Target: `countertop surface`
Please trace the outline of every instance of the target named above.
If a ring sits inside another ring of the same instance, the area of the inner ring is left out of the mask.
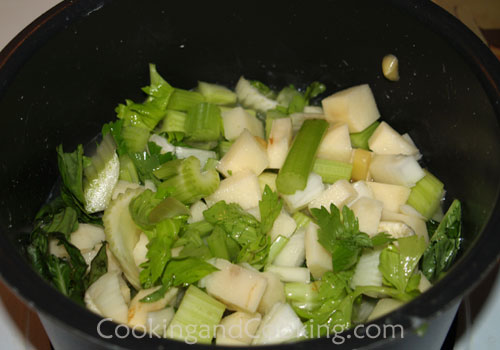
[[[497,328],[500,323],[500,281],[498,267],[464,300],[458,314],[454,349],[458,350],[479,349],[500,349],[500,335]],[[50,343],[36,314],[26,306],[0,282],[0,336],[2,349],[29,350],[50,350]],[[495,36],[500,30],[500,0],[434,0],[439,4],[463,21],[479,36],[490,45],[491,49],[500,56],[500,45]],[[0,0],[0,50],[4,47],[13,37],[38,16],[59,2],[59,0]]]

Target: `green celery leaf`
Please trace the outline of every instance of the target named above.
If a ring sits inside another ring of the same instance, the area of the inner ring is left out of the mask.
[[[266,184],[262,197],[262,198],[259,202],[259,208],[261,216],[261,229],[262,233],[266,234],[272,229],[274,222],[279,215],[281,211],[283,203],[281,199],[278,196],[277,192],[273,192],[270,187]]]
[[[154,64],[149,64],[150,74],[150,85],[142,89],[145,93],[149,95],[147,102],[152,104],[162,110],[166,110],[169,101],[171,96],[175,89],[163,79],[157,71]]]
[[[397,239],[398,247],[393,244],[390,245],[381,252],[379,268],[383,276],[384,280],[388,282],[400,292],[405,292],[410,279],[414,272],[422,255],[426,248],[425,238],[416,235],[412,236]]]
[[[79,144],[75,151],[71,153],[64,153],[62,145],[57,146],[58,162],[58,166],[64,185],[69,191],[80,203],[84,203],[83,184],[83,146]]]
[[[86,275],[84,283],[86,289],[96,281],[103,275],[107,272],[107,268],[108,262],[106,250],[106,243],[103,243],[101,247],[96,255],[92,260],[89,273]]]
[[[381,232],[370,238],[374,247],[382,246],[395,241],[397,239],[393,238],[392,237],[392,236],[385,232]]]

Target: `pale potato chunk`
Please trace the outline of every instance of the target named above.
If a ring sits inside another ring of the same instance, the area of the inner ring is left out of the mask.
[[[255,175],[259,175],[262,171],[268,167],[269,163],[267,154],[267,150],[251,133],[246,130],[245,129],[231,146],[227,153],[226,153],[217,166],[217,170],[223,174],[226,177],[248,170],[252,171]]]
[[[261,199],[261,193],[258,178],[253,172],[246,170],[248,171],[243,171],[229,177],[221,181],[218,189],[211,195],[205,198],[207,205],[211,206],[217,202],[223,200],[227,203],[236,203],[246,210],[258,206],[258,204]]]
[[[267,150],[267,154],[269,159],[269,168],[276,169],[280,169],[284,163],[287,156],[292,139],[292,124],[290,118],[281,118],[273,121],[271,129],[268,140]]]
[[[269,233],[271,237],[271,243],[280,235],[289,238],[295,231],[297,225],[295,221],[286,210],[282,209],[282,210],[274,222],[271,230]]]
[[[238,311],[223,318],[217,327],[216,338],[216,345],[235,345],[234,340],[243,345],[250,345],[263,317],[258,313],[249,313]]]
[[[381,122],[368,141],[369,148],[377,154],[392,154],[415,155],[419,153],[418,149],[395,130],[390,125],[385,122]]]
[[[317,157],[326,159],[339,161],[344,162],[350,162],[352,150],[348,127],[347,124],[341,124],[339,125],[331,125],[325,134],[322,140],[318,149]]]
[[[162,309],[166,306],[172,303],[177,295],[179,289],[175,288],[170,288],[166,294],[158,300],[154,302],[148,303],[141,302],[140,300],[154,292],[158,290],[161,287],[152,287],[154,288],[144,289],[140,290],[135,296],[130,303],[128,314],[128,324],[131,326],[138,326],[140,325],[145,327],[149,312],[158,311]]]
[[[227,140],[233,140],[239,137],[245,129],[249,131],[252,135],[264,138],[264,130],[261,120],[260,122],[257,118],[246,111],[241,107],[236,107],[226,111],[221,112],[224,128],[224,135]]]
[[[333,204],[340,209],[346,204],[350,202],[357,197],[357,192],[353,187],[346,179],[342,179],[337,181],[333,184],[329,186],[315,199],[310,202],[308,206],[310,211],[313,208],[319,208],[324,207],[330,212],[330,205]]]
[[[417,217],[392,212],[384,209],[382,213],[382,221],[396,221],[403,222],[414,230],[415,234],[424,238],[427,243],[429,240],[427,228],[425,221]]]
[[[375,182],[367,182],[367,184],[371,189],[374,195],[374,198],[383,202],[384,204],[384,208],[390,211],[397,212],[401,205],[405,204],[411,192],[410,188],[404,186],[388,184],[381,183]]]
[[[374,236],[378,233],[377,231],[381,218],[383,207],[383,203],[379,200],[362,197],[353,204],[351,208],[355,215],[358,219],[359,223],[359,230],[366,233],[370,236]]]
[[[267,314],[272,307],[277,303],[286,302],[286,298],[284,288],[284,284],[276,274],[272,272],[263,272],[261,275],[266,278],[267,282],[267,287],[262,297],[258,307],[257,311],[262,314]]]
[[[267,285],[267,279],[259,272],[249,270],[223,259],[215,259],[214,265],[220,270],[212,273],[204,278],[207,293],[224,303],[230,309],[244,311],[251,313],[255,313],[265,292]]]
[[[310,223],[306,231],[305,238],[305,246],[306,264],[310,271],[312,275],[315,279],[320,279],[326,271],[333,271],[332,262],[332,257],[330,253],[318,242],[318,235],[317,231],[318,227],[314,223]]]
[[[340,122],[347,124],[350,133],[360,132],[381,117],[380,116],[373,94],[368,84],[363,84],[346,89],[333,94],[322,100],[322,104],[326,120],[333,123]]]
[[[401,155],[375,155],[372,160],[369,168],[371,175],[376,182],[379,182],[404,186],[408,187],[412,187],[421,179],[425,176],[425,173],[414,157]]]

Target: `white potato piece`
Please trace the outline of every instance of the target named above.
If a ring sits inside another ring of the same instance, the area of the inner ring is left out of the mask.
[[[410,188],[403,186],[390,184],[386,184],[377,182],[367,182],[367,184],[371,189],[373,193],[375,199],[382,201],[384,205],[384,209],[395,212],[399,210],[400,206],[406,203],[411,192]]]
[[[104,317],[112,318],[114,322],[126,324],[128,320],[128,306],[122,293],[120,280],[121,276],[121,272],[107,272],[92,284],[87,290],[84,298],[86,305],[90,305],[94,311],[98,310],[100,315]]]
[[[227,140],[233,140],[239,137],[243,130],[248,130],[252,135],[264,138],[264,130],[262,122],[257,119],[257,118],[246,111],[241,107],[237,107],[221,112],[224,128],[224,135]]]
[[[405,215],[403,214],[391,212],[384,209],[382,213],[382,221],[397,221],[402,222],[412,228],[416,235],[423,236],[427,244],[429,240],[427,228],[425,221],[417,217]]]
[[[94,224],[79,223],[78,228],[75,232],[71,233],[70,240],[71,243],[81,250],[88,249],[93,249],[96,245],[101,243],[106,240],[104,230],[101,226],[93,225]]]
[[[274,222],[271,231],[269,232],[271,239],[271,243],[280,235],[289,238],[295,232],[297,225],[295,221],[286,210],[282,209],[280,213]]]
[[[352,186],[356,192],[356,197],[348,203],[346,204],[350,207],[358,200],[363,197],[374,199],[374,195],[372,190],[369,185],[368,187],[367,181],[361,180],[353,183],[352,182]]]
[[[287,156],[292,139],[292,124],[290,118],[282,118],[273,120],[271,130],[269,135],[267,149],[267,153],[269,161],[269,168],[276,169],[280,169],[284,163]]]
[[[255,313],[265,292],[267,285],[267,279],[259,272],[252,271],[231,263],[223,259],[215,259],[213,264],[220,270],[212,273],[204,278],[204,282],[207,293],[227,305],[228,309],[250,312],[248,313]]]
[[[332,262],[332,257],[330,253],[318,242],[318,226],[313,223],[310,223],[306,230],[305,237],[305,246],[306,264],[310,271],[312,275],[315,279],[320,279],[326,271],[333,271]]]
[[[340,122],[347,124],[350,133],[360,132],[381,117],[380,116],[373,94],[368,84],[365,84],[356,86],[337,92],[322,100],[322,104],[326,120],[333,123]]]
[[[299,267],[304,263],[305,257],[305,229],[301,228],[291,236],[288,242],[276,257],[272,263],[276,266]]]
[[[357,194],[356,190],[353,187],[347,180],[343,179],[337,181],[329,186],[316,198],[310,202],[308,206],[309,210],[313,208],[318,208],[325,207],[329,212],[331,204],[334,204],[337,208],[341,209],[342,207],[356,198]]]
[[[249,170],[253,172],[256,175],[261,174],[263,170],[267,168],[269,164],[267,153],[267,149],[248,131],[244,130],[241,134],[231,146],[227,153],[223,157],[217,166],[217,170],[222,173],[225,177]]]
[[[423,293],[429,289],[432,285],[430,281],[426,278],[424,274],[420,271],[419,274],[420,272],[421,277],[418,288],[421,293]]]
[[[419,153],[419,150],[414,145],[410,143],[388,124],[383,121],[375,130],[368,141],[369,148],[376,154],[391,154],[395,155],[399,154],[406,155],[415,155]]]
[[[366,250],[361,256],[355,268],[355,271],[350,284],[351,288],[355,288],[358,286],[382,286],[383,280],[382,274],[378,268],[380,259],[381,249],[374,249],[372,250]]]
[[[381,221],[378,227],[378,232],[385,232],[389,234],[393,238],[398,238],[407,237],[415,234],[414,230],[406,224],[402,222],[396,221]]]
[[[267,280],[267,286],[259,304],[257,311],[262,314],[267,314],[272,307],[277,303],[282,303],[286,302],[286,298],[284,289],[284,285],[281,281],[278,275],[274,274],[276,273],[266,271],[260,274]]]
[[[358,219],[359,223],[359,230],[366,233],[370,236],[375,236],[378,232],[377,230],[381,219],[383,207],[383,203],[379,200],[362,197],[352,205],[351,208],[355,215]]]
[[[352,151],[351,141],[347,124],[341,124],[339,125],[331,125],[325,134],[319,146],[318,150],[317,157],[326,159],[339,161],[344,162],[350,162]]]
[[[367,321],[371,321],[377,318],[387,314],[402,306],[404,303],[401,301],[395,299],[389,298],[383,298],[378,301],[375,307],[369,317]]]
[[[269,265],[266,270],[273,273],[277,274],[282,282],[293,282],[310,283],[310,273],[309,269],[302,267],[289,267]]]
[[[130,303],[128,311],[128,324],[133,327],[134,326],[142,326],[146,327],[146,322],[148,317],[148,313],[161,310],[173,302],[176,297],[178,292],[178,288],[170,288],[164,296],[158,300],[154,302],[148,303],[141,302],[140,300],[156,291],[162,287],[158,286],[153,288],[145,289],[140,290],[135,296]]]
[[[204,202],[200,200],[192,204],[190,208],[190,212],[191,214],[187,221],[189,223],[193,223],[198,222],[204,220],[203,212],[207,209],[208,209],[208,207]]]
[[[216,338],[216,345],[235,345],[234,341],[240,342],[245,345],[250,345],[263,317],[258,313],[249,313],[238,311],[223,318],[217,327]]]
[[[421,179],[425,176],[425,173],[414,157],[401,155],[374,155],[374,156],[370,164],[370,173],[374,180],[374,181],[383,183],[399,185],[408,187],[412,187]]]
[[[209,207],[219,201],[223,200],[229,203],[236,203],[246,210],[258,206],[258,204],[261,199],[261,193],[258,178],[252,171],[249,170],[243,171],[233,175],[221,181],[218,189],[211,195],[204,199]]]

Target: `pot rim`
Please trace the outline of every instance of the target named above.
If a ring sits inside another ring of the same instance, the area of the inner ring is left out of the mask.
[[[401,324],[406,329],[415,329],[425,324],[426,320],[431,318],[447,309],[475,287],[497,263],[500,257],[500,238],[495,229],[500,226],[500,205],[499,194],[497,189],[495,205],[486,224],[467,252],[461,256],[448,273],[432,288],[411,302],[393,312],[370,323],[378,325],[389,324]],[[36,309],[44,315],[64,325],[76,335],[91,339],[98,343],[106,342],[96,337],[95,326],[101,318],[64,297],[33,271],[4,234],[0,238],[0,266],[9,268],[0,269],[0,278],[31,307]],[[420,0],[409,1],[403,0],[388,0],[391,4],[422,22],[447,41],[470,65],[488,96],[499,121],[500,117],[500,63],[491,51],[461,22],[444,10],[430,1]],[[71,23],[105,6],[110,0],[67,0],[60,3],[39,17],[15,37],[0,53],[0,96],[28,58],[50,38]],[[185,345],[169,340],[153,338],[146,343],[143,339],[127,338],[125,342],[115,337],[107,341],[117,345],[162,347],[161,344],[175,347]],[[314,339],[306,342],[312,345],[331,341],[327,339]],[[370,341],[364,339],[363,345],[378,342],[377,338]],[[47,300],[57,300],[57,304],[47,303]],[[110,322],[105,330],[110,330],[112,326]],[[352,329],[345,333],[352,334]]]

